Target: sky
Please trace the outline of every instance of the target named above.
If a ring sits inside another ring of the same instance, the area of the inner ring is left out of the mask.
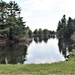
[[[61,20],[62,16],[65,14],[67,19],[69,18],[67,17],[72,17],[74,20],[75,16],[75,0],[15,0],[16,1],[21,8],[22,9],[21,13],[21,17],[22,16],[24,21],[26,21],[26,25],[30,27],[30,29],[34,31],[36,29],[42,28],[43,29],[56,30],[57,29],[58,21]],[[2,0],[8,2],[11,0]],[[15,1],[13,0],[12,1]]]

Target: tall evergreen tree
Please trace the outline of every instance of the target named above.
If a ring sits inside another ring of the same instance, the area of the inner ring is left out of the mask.
[[[21,37],[25,36],[28,31],[27,32],[27,28],[25,24],[27,22],[23,22],[23,17],[20,17],[21,10],[17,3],[15,1],[11,1],[8,3],[4,2],[0,2],[0,10],[1,8],[0,13],[0,36],[5,37],[5,36],[9,38],[11,40],[15,37],[17,37],[15,36]]]
[[[72,34],[75,30],[75,22],[70,16],[67,22],[67,19],[66,21],[65,15],[64,15],[61,21],[61,22],[58,23],[57,32],[58,37],[69,38],[70,38]]]

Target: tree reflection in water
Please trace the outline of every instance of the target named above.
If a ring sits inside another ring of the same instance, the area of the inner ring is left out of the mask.
[[[58,39],[58,43],[60,54],[61,52],[64,56],[66,58],[69,52],[72,51],[73,47],[72,48],[72,44],[74,44],[74,41],[70,39],[60,38]]]
[[[10,44],[4,45],[0,45],[0,63],[3,64],[23,64],[26,60],[27,50],[28,46],[24,43],[18,43],[16,44]],[[65,58],[66,58],[69,52],[73,50],[72,44],[73,46],[74,42],[70,39],[59,38],[58,41],[59,52],[62,53]],[[47,43],[48,39],[53,38],[55,37],[36,37],[35,36],[34,41],[37,43],[41,42],[40,43],[43,41],[46,43]],[[33,41],[28,42],[30,43]]]
[[[66,58],[67,55],[69,55],[69,52],[72,51],[73,47],[72,46],[74,43],[74,41],[70,39],[60,38],[59,37],[58,42],[59,52],[62,53],[65,58]],[[48,40],[48,39],[52,38],[56,38],[54,36],[50,37],[52,36],[48,37],[35,37],[34,40],[36,43],[40,42],[40,44],[43,40],[46,44]]]
[[[26,45],[22,43],[17,43],[19,44],[10,44],[4,45],[0,45],[0,63],[3,64],[19,64],[17,63],[22,64],[23,64],[23,62],[27,60],[25,59],[27,51],[27,46]]]
[[[43,40],[46,44],[48,41],[48,39],[53,38],[55,38],[55,36],[47,36],[49,37],[45,36],[43,37],[41,36],[37,37],[34,37],[34,41],[37,43],[41,43]]]

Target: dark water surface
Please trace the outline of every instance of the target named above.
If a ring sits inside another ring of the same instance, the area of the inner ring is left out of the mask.
[[[34,38],[36,39],[33,39],[31,43],[28,45],[27,45],[24,43],[13,44],[12,46],[12,44],[4,45],[0,45],[0,63],[3,64],[30,64],[35,63],[33,64],[48,63],[52,63],[61,61],[65,61],[66,57],[72,49],[71,44],[74,42],[70,40],[59,39],[59,40],[56,38],[43,39],[43,40],[38,38]]]

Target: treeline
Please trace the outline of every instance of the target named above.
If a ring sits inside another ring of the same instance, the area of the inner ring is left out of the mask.
[[[15,1],[11,1],[8,3],[1,0],[0,5],[0,38],[5,38],[6,40],[6,38],[10,40],[12,40],[16,38],[18,39],[22,37],[30,37],[37,36],[35,37],[42,36],[44,37],[45,35],[45,37],[50,35],[54,35],[55,33],[55,31],[51,31],[47,29],[42,29],[44,30],[40,29],[42,28],[36,29],[32,32],[32,31],[27,25],[26,27],[26,22],[23,21],[23,17],[20,16],[21,12],[21,8],[19,6]]]
[[[39,28],[40,29],[36,29],[32,32],[30,29],[29,31],[28,35],[29,33],[29,37],[33,37],[31,36],[36,37],[42,37],[40,36],[44,37],[47,37],[51,35],[55,35],[55,31],[52,31],[47,29],[43,29]]]
[[[3,1],[1,2],[0,3],[0,38],[9,38],[7,39],[11,40],[16,37],[19,38],[19,37],[23,37],[28,35],[29,27],[26,26],[26,22],[23,21],[23,17],[20,16],[21,12],[21,8],[19,6],[15,1],[11,1],[8,3],[7,3]]]
[[[62,19],[59,21],[57,29],[57,36],[60,38],[70,38],[73,33],[75,30],[75,19],[72,19],[70,16],[67,21],[66,16],[67,15],[63,15]]]

